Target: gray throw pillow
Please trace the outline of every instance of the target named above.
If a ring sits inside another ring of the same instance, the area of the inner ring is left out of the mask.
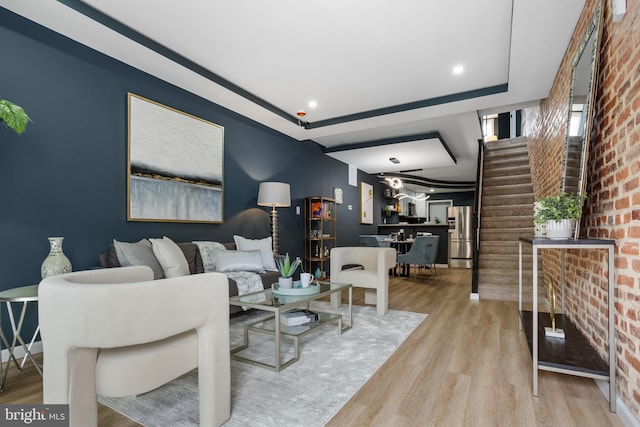
[[[164,278],[163,270],[153,252],[151,243],[149,240],[145,239],[135,243],[119,242],[114,239],[114,246],[119,264],[124,267],[129,266],[145,265],[151,268],[154,274],[154,279],[160,279]]]

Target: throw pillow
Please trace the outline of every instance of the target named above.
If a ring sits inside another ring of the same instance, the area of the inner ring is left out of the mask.
[[[262,264],[261,254],[259,250],[245,251],[237,251],[222,249],[215,249],[213,250],[217,271],[220,272],[247,272],[264,273],[265,271]]]
[[[137,266],[142,265],[150,267],[153,271],[154,275],[154,279],[160,279],[164,278],[163,270],[153,252],[151,243],[146,238],[136,243],[121,242],[114,240],[114,247],[120,266]]]
[[[190,274],[196,274],[197,264],[200,264],[200,268],[202,263],[197,261],[197,246],[192,243],[188,242],[175,242],[182,251],[186,259],[189,266]],[[199,272],[204,272],[201,268]]]
[[[203,265],[204,272],[216,272],[216,266],[214,252],[215,249],[226,250],[225,246],[222,243],[209,241],[195,241],[191,243],[196,244],[199,250]]]
[[[270,237],[262,239],[247,239],[241,236],[234,235],[234,240],[238,250],[244,251],[255,250],[259,250],[261,254],[262,262],[264,269],[270,271],[278,271],[273,255],[272,242],[272,238]]]
[[[170,239],[165,236],[161,239],[150,239],[152,246],[153,252],[162,267],[165,277],[169,278],[190,275],[189,265],[180,247]]]

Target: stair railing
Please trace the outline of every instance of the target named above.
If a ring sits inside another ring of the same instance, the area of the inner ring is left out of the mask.
[[[471,294],[478,294],[479,253],[480,239],[480,215],[482,203],[482,183],[484,159],[484,143],[482,139],[478,139],[478,158],[476,182],[476,187],[475,192],[472,224],[473,234],[472,238],[473,243],[472,250],[472,285]]]

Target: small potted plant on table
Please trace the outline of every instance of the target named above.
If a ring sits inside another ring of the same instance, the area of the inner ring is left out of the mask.
[[[581,217],[583,204],[587,195],[570,195],[564,192],[554,196],[548,196],[544,197],[539,200],[539,207],[534,217],[535,222],[542,224],[546,224],[546,237],[552,239],[567,239],[572,237],[575,226],[575,222]]]
[[[291,262],[288,252],[285,256],[284,260],[276,259],[276,263],[281,276],[279,279],[279,287],[284,289],[285,288],[292,288],[293,280],[292,276],[300,265],[300,261],[297,259]]]

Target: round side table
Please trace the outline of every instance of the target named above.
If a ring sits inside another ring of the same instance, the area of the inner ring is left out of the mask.
[[[9,353],[9,358],[4,372],[2,372],[1,353],[0,354],[0,391],[3,390],[12,359],[18,370],[22,370],[27,359],[30,359],[40,374],[42,375],[42,370],[40,366],[34,359],[30,351],[39,331],[39,325],[38,325],[28,346],[20,335],[28,303],[38,300],[38,285],[30,285],[28,286],[18,287],[0,292],[0,350],[3,342]],[[13,338],[10,345],[2,330],[1,319],[2,302],[6,303],[13,334]],[[22,307],[18,322],[16,324],[13,310],[12,303],[22,303]],[[16,346],[19,343],[25,353],[21,363],[19,363],[15,355]]]

